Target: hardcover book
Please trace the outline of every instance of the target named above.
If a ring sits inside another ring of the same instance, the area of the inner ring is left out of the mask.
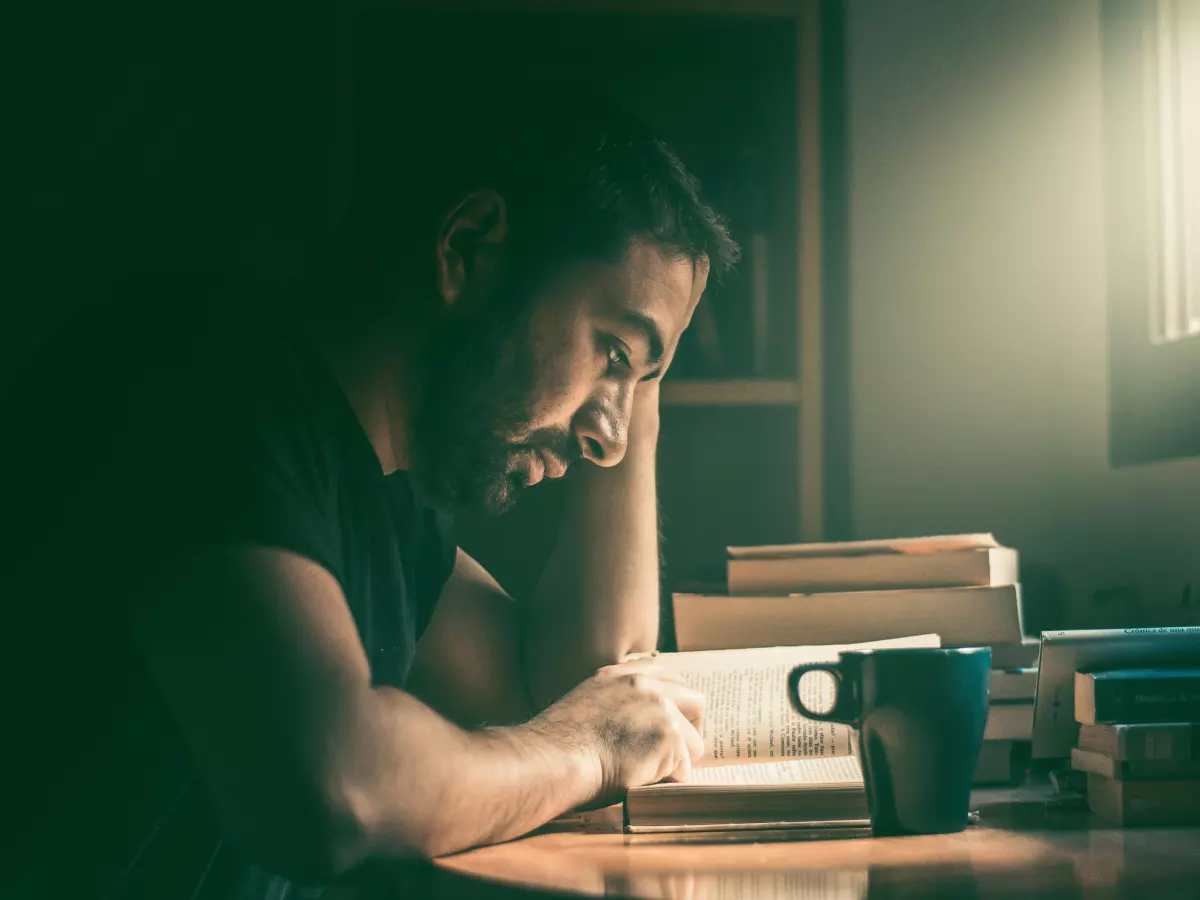
[[[1147,666],[1192,665],[1200,658],[1200,626],[1166,628],[1146,628],[1043,632],[1035,711],[1033,754],[1034,758],[1066,758],[1075,744],[1079,728],[1074,711],[1074,676],[1076,671]]]
[[[1119,760],[1097,751],[1077,748],[1071,750],[1072,768],[1116,780],[1147,780],[1200,779],[1200,759],[1174,760],[1170,759],[1134,760]]]
[[[937,633],[944,646],[954,647],[1020,643],[1022,638],[1018,586],[945,588],[765,596],[708,595],[678,593],[673,595],[674,619],[679,650],[703,650],[775,646],[781,644],[832,644],[853,641],[890,639],[914,634]]]
[[[1075,717],[1080,724],[1166,722],[1200,720],[1200,668],[1145,668],[1076,673],[1074,691]]]
[[[1082,725],[1079,730],[1078,745],[1080,749],[1100,752],[1117,760],[1181,760],[1200,759],[1200,722],[1178,722],[1176,723],[1114,724]]]

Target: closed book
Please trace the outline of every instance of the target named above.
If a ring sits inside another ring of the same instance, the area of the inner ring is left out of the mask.
[[[776,594],[971,586],[994,586],[1016,584],[1018,579],[1017,554],[1015,550],[998,547],[925,554],[909,553],[885,553],[861,556],[809,556],[770,558],[733,558],[727,562],[728,591],[732,594]]]
[[[703,650],[777,646],[783,644],[831,644],[890,639],[916,634],[937,633],[944,646],[974,646],[1021,641],[1019,594],[1015,586],[763,596],[674,594],[673,604],[678,649]]]
[[[984,734],[984,741],[1027,741],[1032,738],[1034,715],[1033,703],[1014,703],[1008,704],[989,705]]]
[[[1119,760],[1098,751],[1075,748],[1071,751],[1072,768],[1118,780],[1147,780],[1200,779],[1200,760],[1193,759],[1177,760]]]
[[[1036,668],[1003,671],[994,668],[989,677],[989,702],[1023,702],[1032,703],[1035,697],[1038,672]]]
[[[1193,665],[1200,656],[1200,627],[1173,627],[1043,632],[1036,701],[1033,753],[1034,758],[1066,758],[1075,744],[1079,727],[1074,714],[1074,672],[1149,666]]]
[[[872,539],[855,541],[819,542],[768,545],[732,546],[727,547],[728,556],[735,559],[759,559],[844,556],[849,557],[886,554],[916,554],[927,555],[946,552],[994,548],[1000,546],[991,534],[980,533],[919,537]]]
[[[1200,824],[1200,780],[1139,781],[1110,779],[1090,772],[1087,777],[1088,804],[1093,813],[1110,822],[1120,825],[1185,825]]]
[[[1200,669],[1168,668],[1146,668],[1113,670],[1076,674],[1074,691],[1075,717],[1080,724],[1189,721],[1200,718]]]
[[[1200,723],[1179,722],[1174,723],[1120,724],[1100,724],[1079,726],[1078,748],[1100,752],[1118,760],[1181,760],[1200,759]]]

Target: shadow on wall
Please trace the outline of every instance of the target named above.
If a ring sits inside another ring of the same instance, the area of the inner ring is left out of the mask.
[[[1091,593],[1084,609],[1072,610],[1069,601],[1070,591],[1067,583],[1054,567],[1030,563],[1022,567],[1022,618],[1025,634],[1038,635],[1041,631],[1094,628],[1171,627],[1200,625],[1200,592],[1192,581],[1183,583],[1171,604],[1154,601],[1147,590],[1134,580],[1097,588]]]
[[[1021,569],[1021,612],[1024,632],[1029,635],[1037,635],[1044,631],[1066,629],[1069,625],[1067,588],[1064,580],[1055,568],[1044,565],[1023,563]]]
[[[1109,628],[1114,627],[1159,627],[1200,625],[1200,619],[1196,607],[1196,586],[1189,582],[1182,585],[1177,600],[1170,607],[1154,603],[1143,603],[1144,594],[1138,583],[1127,583],[1098,589],[1090,596],[1089,627]]]

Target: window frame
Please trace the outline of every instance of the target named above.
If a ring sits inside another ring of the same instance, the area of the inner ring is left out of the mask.
[[[1200,337],[1194,336],[1166,342],[1155,340],[1151,328],[1153,306],[1160,299],[1152,294],[1149,277],[1151,219],[1145,166],[1147,149],[1146,112],[1145,33],[1158,8],[1156,3],[1104,0],[1102,10],[1103,124],[1109,335],[1110,462],[1114,467],[1200,455]]]

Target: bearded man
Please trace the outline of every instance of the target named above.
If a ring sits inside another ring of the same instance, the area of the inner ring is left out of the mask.
[[[659,385],[711,273],[731,265],[738,250],[678,158],[634,121],[599,103],[549,101],[505,104],[478,101],[411,114],[414,142],[392,190],[364,193],[304,289],[275,291],[235,272],[171,273],[127,279],[48,342],[7,401],[7,513],[19,531],[5,570],[6,809],[17,830],[0,874],[5,896],[206,898],[284,896],[404,857],[431,856],[517,836],[572,808],[617,800],[629,786],[686,777],[699,753],[703,699],[636,653],[656,648],[659,590],[655,465]],[[505,511],[532,485],[569,474],[569,500],[557,547],[534,595],[513,599],[447,535],[447,516],[457,509]]]

